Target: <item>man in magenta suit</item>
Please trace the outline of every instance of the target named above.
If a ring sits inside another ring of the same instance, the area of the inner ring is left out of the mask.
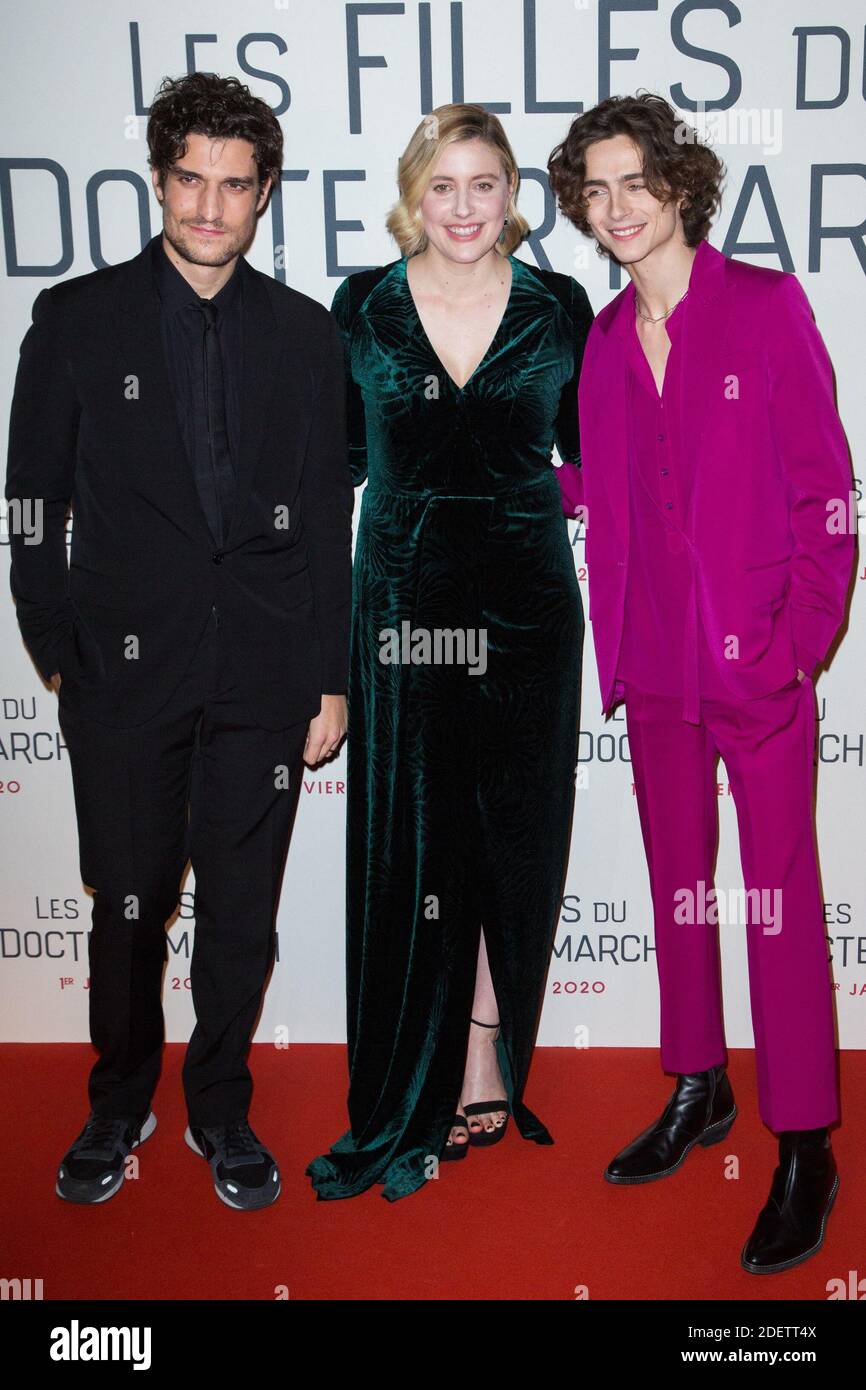
[[[799,282],[790,274],[727,259],[706,241],[718,200],[723,167],[661,97],[610,98],[576,120],[549,162],[551,184],[565,215],[629,272],[630,284],[597,317],[587,342],[579,388],[582,466],[559,470],[566,512],[585,506],[590,606],[604,712],[624,698],[636,793],[652,891],[660,996],[661,1066],[678,1078],[663,1114],[610,1162],[604,1177],[629,1186],[662,1178],[677,1170],[693,1147],[723,1141],[737,1114],[726,1066],[717,926],[742,920],[746,931],[760,1116],[780,1140],[770,1195],[741,1254],[742,1267],[753,1273],[777,1273],[819,1250],[839,1182],[827,1128],[839,1119],[832,1003],[813,824],[815,705],[813,678],[842,624],[854,553],[850,457],[835,406],[830,362]],[[712,887],[718,824],[716,760],[721,756],[736,800],[744,890]]]

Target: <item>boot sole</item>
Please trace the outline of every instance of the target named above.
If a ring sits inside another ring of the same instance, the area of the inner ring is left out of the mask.
[[[125,1180],[125,1162],[116,1181],[111,1187],[97,1197],[92,1198],[70,1195],[61,1191],[59,1180],[55,1186],[55,1193],[63,1200],[78,1205],[95,1205],[106,1201],[113,1197],[119,1191]],[[131,1147],[130,1152],[137,1148],[151,1136],[157,1126],[155,1114],[151,1110],[142,1126],[139,1137]]]
[[[758,1267],[748,1263],[743,1259],[745,1245],[741,1254],[741,1264],[744,1270],[752,1274],[771,1274],[780,1272],[796,1266],[802,1263],[820,1250],[824,1243],[827,1221],[835,1201],[839,1186],[839,1178],[837,1174],[832,1188],[828,1198],[821,1224],[819,1241],[807,1251],[787,1261],[772,1265]]]
[[[736,1104],[730,1114],[708,1128],[690,1142],[677,1162],[667,1169],[649,1174],[620,1176],[612,1174],[606,1169],[603,1175],[606,1181],[616,1185],[638,1185],[658,1180],[670,1175],[677,1171],[695,1146],[709,1147],[725,1140],[738,1114]]]

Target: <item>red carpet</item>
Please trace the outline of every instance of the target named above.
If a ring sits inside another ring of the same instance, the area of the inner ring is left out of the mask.
[[[677,1174],[656,1183],[622,1190],[601,1180],[607,1160],[658,1114],[674,1082],[659,1072],[655,1050],[537,1050],[526,1098],[557,1140],[547,1148],[520,1140],[511,1122],[506,1139],[492,1151],[474,1150],[422,1190],[393,1204],[382,1199],[380,1186],[350,1201],[318,1202],[303,1172],[307,1162],[330,1145],[345,1128],[345,1048],[336,1046],[294,1046],[283,1053],[263,1044],[252,1049],[256,1086],[250,1122],[281,1163],[283,1191],[276,1205],[261,1213],[234,1213],[216,1198],[206,1165],[181,1141],[186,1122],[180,1080],[183,1046],[169,1045],[154,1106],[159,1128],[139,1151],[141,1176],[100,1207],[70,1207],[53,1194],[55,1168],[87,1116],[85,1080],[94,1053],[86,1045],[4,1045],[2,1050],[2,1278],[42,1278],[44,1299],[273,1299],[279,1285],[295,1300],[412,1299],[572,1300],[581,1285],[592,1299],[826,1300],[828,1279],[866,1276],[866,1052],[842,1055],[843,1124],[833,1135],[841,1183],[823,1251],[804,1265],[778,1276],[752,1277],[739,1268],[739,1252],[768,1193],[776,1144],[757,1116],[753,1053],[733,1051],[729,1067],[740,1115],[724,1144],[693,1151]],[[724,1177],[730,1154],[739,1160],[739,1179]]]

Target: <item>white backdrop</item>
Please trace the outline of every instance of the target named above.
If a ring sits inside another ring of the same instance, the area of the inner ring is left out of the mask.
[[[729,168],[722,213],[710,240],[728,254],[798,273],[836,368],[840,410],[852,450],[858,502],[864,460],[863,325],[866,318],[866,168],[864,156],[864,13],[862,0],[584,0],[439,0],[359,6],[331,0],[141,0],[131,9],[118,0],[30,0],[5,12],[0,165],[4,316],[0,368],[4,438],[18,349],[35,295],[47,283],[130,258],[162,224],[146,167],[146,108],[161,78],[197,67],[241,77],[279,113],[286,140],[282,194],[262,220],[249,260],[328,305],[343,275],[397,257],[383,220],[395,196],[396,161],[416,124],[431,106],[454,100],[479,101],[500,113],[524,175],[520,206],[536,232],[517,254],[581,279],[597,312],[621,287],[592,249],[555,211],[543,171],[574,113],[613,92],[659,91],[706,131]],[[53,693],[44,688],[19,639],[4,558],[0,566],[0,807],[3,848],[0,953],[3,1040],[86,1040],[90,899],[80,882],[71,780]],[[622,713],[602,721],[589,626],[584,677],[580,775],[568,876],[539,1042],[596,1045],[654,1045],[657,1041],[657,987],[649,896]],[[864,850],[864,560],[860,556],[848,635],[817,687],[821,720],[818,820],[826,917],[842,1046],[866,1047],[866,854]],[[263,1042],[285,1027],[291,1042],[344,1040],[343,941],[345,758],[306,775],[279,911],[279,955],[256,1039]],[[172,930],[165,996],[168,1038],[187,1038],[193,1021],[187,970],[194,933],[191,874]],[[751,1046],[744,928],[722,930],[728,1043]],[[720,766],[721,844],[716,882],[720,889],[741,886],[733,804]],[[582,537],[568,523],[586,605]]]

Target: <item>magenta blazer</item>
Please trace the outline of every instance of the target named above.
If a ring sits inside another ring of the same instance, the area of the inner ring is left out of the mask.
[[[798,666],[809,675],[824,657],[842,622],[854,555],[856,523],[849,452],[835,405],[831,365],[802,288],[794,275],[729,259],[703,240],[697,249],[684,306],[681,397],[683,438],[692,441],[697,461],[684,524],[694,572],[688,620],[695,633],[698,612],[714,657],[733,698],[759,698],[795,679]],[[634,332],[635,290],[631,283],[596,316],[587,341],[579,385],[581,467],[565,464],[557,470],[566,515],[585,507],[589,602],[604,713],[624,694],[616,673],[623,622],[629,539],[625,334]]]

